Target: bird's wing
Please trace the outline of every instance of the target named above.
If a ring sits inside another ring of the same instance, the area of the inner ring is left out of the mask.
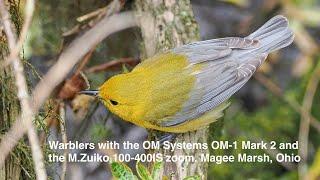
[[[186,45],[173,49],[174,53],[187,55],[191,66],[200,64],[201,69],[193,73],[196,78],[196,82],[188,100],[184,105],[181,111],[170,117],[167,117],[159,121],[161,126],[172,126],[186,122],[197,118],[216,107],[229,98],[245,84],[266,58],[269,52],[285,47],[292,43],[293,39],[293,33],[288,27],[288,23],[285,17],[281,16],[276,16],[270,20],[262,27],[252,34],[245,38],[233,37],[197,42]]]
[[[188,58],[190,63],[192,64],[196,64],[207,61],[210,61],[225,57],[231,54],[232,53],[232,49],[236,48],[247,49],[253,48],[258,46],[258,41],[256,40],[252,40],[247,38],[233,37],[229,37],[225,38],[215,39],[203,41],[191,43],[174,49],[173,50],[174,53],[186,55]]]
[[[221,52],[215,52],[216,56],[210,56],[204,52],[209,45],[205,44],[210,42],[207,41],[190,44],[186,47],[188,50],[182,48],[178,50],[174,49],[174,53],[187,53],[187,55],[191,64],[195,65],[200,63],[202,67],[199,71],[194,72],[194,76],[197,78],[193,89],[190,95],[190,99],[184,105],[181,111],[174,115],[160,121],[162,126],[173,126],[196,118],[216,107],[226,100],[245,84],[267,56],[266,54],[247,56],[248,59],[245,64],[241,64],[234,58],[233,54],[235,49],[248,49],[256,47],[259,43],[258,41],[248,39],[235,37],[237,38],[226,38],[213,40],[217,46],[212,46],[211,41],[210,44],[210,51],[223,51]]]

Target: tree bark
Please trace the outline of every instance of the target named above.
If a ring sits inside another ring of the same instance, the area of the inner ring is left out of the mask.
[[[0,130],[1,128],[0,137],[0,141],[3,134],[9,129],[11,125],[15,120],[18,116],[20,112],[20,107],[19,102],[16,95],[17,91],[15,84],[15,80],[10,66],[5,68],[1,67],[0,74]],[[29,162],[23,159],[27,157],[19,154],[19,150],[15,149],[12,153],[13,155],[8,156],[3,167],[0,170],[0,180],[8,180],[6,179],[14,180],[18,180],[23,178],[22,167],[24,163]],[[18,33],[20,28],[21,22],[21,18],[19,12],[19,6],[18,1],[9,0],[5,2],[9,10],[15,28]],[[3,32],[0,32],[0,61],[1,66],[8,54],[8,45],[6,37]],[[30,169],[25,167],[24,167],[26,169]]]
[[[16,91],[15,82],[14,78],[10,69],[6,69],[4,70],[0,70],[0,127],[1,131],[0,138],[0,142],[3,133],[8,130],[11,125],[15,119],[19,114],[19,103],[16,97]],[[21,159],[17,158],[20,156],[15,157],[11,155],[6,159],[4,166],[0,170],[0,180],[4,180],[8,179],[15,180],[19,180],[21,172],[20,163],[21,165]],[[4,59],[4,55],[3,52],[6,51],[6,47],[4,45],[1,41],[1,63]]]
[[[189,0],[135,0],[136,16],[140,24],[143,41],[143,46],[141,50],[142,58],[150,57],[160,52],[188,43],[199,40],[199,29],[194,17],[191,5]],[[196,161],[198,162],[183,162],[169,163],[165,162],[164,167],[162,171],[162,175],[166,176],[170,179],[175,179],[179,180],[189,176],[193,176],[197,175],[201,177],[201,179],[206,179],[208,163]],[[208,128],[189,133],[179,134],[177,138],[171,143],[179,142],[206,143],[207,141]],[[166,155],[189,156],[194,156],[197,160],[201,153],[208,153],[208,150],[176,150],[173,152],[169,152],[162,149],[158,151]],[[154,139],[154,133],[149,133],[149,139]]]

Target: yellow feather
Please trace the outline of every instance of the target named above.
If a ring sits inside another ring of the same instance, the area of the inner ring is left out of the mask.
[[[195,84],[195,77],[193,74],[201,69],[200,65],[189,68],[189,62],[185,56],[171,53],[166,53],[146,60],[137,66],[132,72],[124,74],[117,75],[111,78],[102,85],[99,90],[99,95],[109,110],[125,120],[148,129],[154,129],[162,131],[178,133],[192,131],[206,126],[221,116],[221,111],[227,106],[224,104],[220,105],[217,110],[213,110],[206,113],[198,119],[192,119],[184,123],[174,126],[165,127],[160,125],[161,121],[165,121],[167,117],[173,116],[183,108],[183,105],[190,97],[191,92]],[[113,105],[110,100],[117,101],[118,105]]]

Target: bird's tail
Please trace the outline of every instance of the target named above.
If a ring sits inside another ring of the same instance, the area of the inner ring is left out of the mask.
[[[257,30],[245,38],[259,40],[260,45],[259,48],[255,49],[255,53],[269,53],[285,47],[289,45],[293,42],[294,36],[292,31],[288,26],[288,21],[285,17],[281,15],[277,15],[268,21],[261,27]]]

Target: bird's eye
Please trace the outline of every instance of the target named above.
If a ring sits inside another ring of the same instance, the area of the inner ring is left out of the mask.
[[[113,100],[110,100],[111,104],[114,105],[118,105],[118,102]]]

